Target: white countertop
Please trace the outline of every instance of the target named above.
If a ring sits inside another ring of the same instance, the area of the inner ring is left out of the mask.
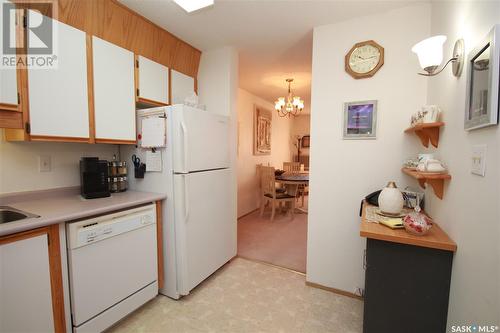
[[[41,216],[37,218],[29,218],[13,222],[0,224],[0,236],[11,234],[49,225],[107,213],[147,203],[166,199],[166,194],[146,192],[130,191],[111,194],[111,196],[106,198],[90,199],[85,199],[80,196],[78,188],[64,188],[66,189],[32,192],[28,194],[3,195],[0,199],[0,205],[7,206]]]

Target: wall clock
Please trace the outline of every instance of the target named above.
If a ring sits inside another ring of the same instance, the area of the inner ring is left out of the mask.
[[[384,63],[384,48],[372,40],[360,42],[355,44],[345,56],[345,71],[355,79],[359,79],[372,77],[380,68]]]

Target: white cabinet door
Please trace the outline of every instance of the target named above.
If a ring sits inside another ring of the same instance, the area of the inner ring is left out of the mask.
[[[17,80],[16,69],[15,68],[11,69],[0,69],[0,104],[18,105],[17,88]],[[3,45],[4,27],[3,14],[4,4],[8,2],[5,0],[0,0],[0,36],[2,36],[2,43],[0,43],[0,54],[4,55]],[[12,17],[13,13],[11,15],[10,23],[9,32],[5,31],[9,36],[9,41],[15,45],[16,45],[15,34],[15,19]]]
[[[86,33],[67,25],[54,20],[54,28],[57,33],[57,67],[48,69],[29,69],[28,74],[31,135],[78,138],[89,138],[89,120],[86,49]]]
[[[141,56],[138,56],[139,74],[139,87],[138,85],[139,93],[139,97],[150,101],[159,102],[165,104],[169,104],[168,92],[169,88],[168,83],[168,78],[169,72],[167,67]]]
[[[134,54],[125,49],[93,36],[93,59],[95,122],[96,139],[135,141],[136,137],[136,131],[134,73]]]
[[[190,96],[194,93],[195,89],[195,83],[194,78],[181,73],[174,70],[171,71],[172,79],[171,77],[172,104],[183,104],[186,97]]]
[[[47,234],[0,245],[0,332],[54,332],[52,305]]]

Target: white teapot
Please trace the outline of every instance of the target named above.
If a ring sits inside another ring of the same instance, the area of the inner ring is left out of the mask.
[[[378,198],[378,202],[379,206],[381,212],[391,215],[395,215],[399,214],[402,210],[404,205],[404,201],[402,193],[396,186],[395,182],[391,181],[387,185],[381,192]]]
[[[417,170],[423,172],[442,173],[446,171],[446,169],[442,163],[442,162],[436,159],[427,159],[425,160],[420,162],[417,167]]]

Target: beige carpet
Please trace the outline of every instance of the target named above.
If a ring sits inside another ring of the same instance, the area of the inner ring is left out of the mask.
[[[344,333],[362,332],[363,302],[326,291],[306,286],[304,276],[281,269],[239,258],[236,258],[213,275],[199,286],[188,296],[176,301],[160,295],[132,314],[110,330],[110,332],[146,332],[150,333],[159,332],[219,332],[236,333],[243,332],[254,333],[258,332],[317,333],[329,332]]]
[[[258,211],[252,213],[238,220],[238,255],[245,258],[262,261],[301,272],[306,272],[307,229],[307,214],[295,214],[295,218],[291,220],[288,214],[276,214],[274,221],[270,222],[270,208],[266,208],[264,215],[261,219]],[[307,208],[307,199],[304,207]]]

